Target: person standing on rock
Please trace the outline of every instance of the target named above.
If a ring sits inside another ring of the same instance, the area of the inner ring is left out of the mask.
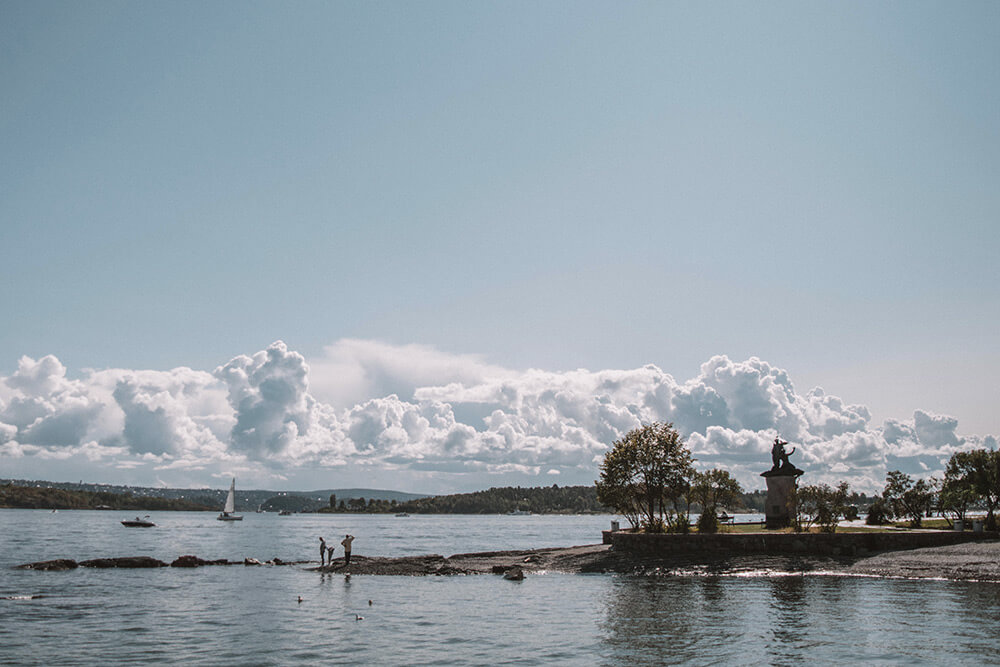
[[[319,538],[320,545],[321,567],[323,567],[326,563],[324,559],[327,553],[327,547],[324,539],[321,535]]]
[[[334,550],[335,552],[335,546],[328,546],[327,548],[328,560],[327,559],[328,565],[332,565]]]
[[[355,539],[353,535],[347,534],[344,539],[341,543],[345,550],[345,566],[349,564],[351,556],[352,544],[353,540]]]

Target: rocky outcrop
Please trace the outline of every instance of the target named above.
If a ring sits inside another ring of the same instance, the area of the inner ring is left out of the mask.
[[[56,559],[52,560],[17,565],[15,569],[49,571],[62,571],[75,569],[79,566],[76,561],[69,559]]]
[[[525,575],[521,567],[517,566],[514,566],[505,571],[503,575],[504,579],[508,580],[519,581],[523,580]]]
[[[1000,582],[1000,541],[994,540],[890,552],[868,557],[854,555],[822,556],[806,552],[789,554],[713,552],[697,553],[647,553],[612,549],[609,545],[588,545],[562,548],[458,554],[447,558],[436,554],[397,558],[384,558],[353,555],[349,566],[339,558],[331,565],[308,568],[324,574],[352,574],[430,576],[486,574],[522,576],[536,572],[593,573],[613,572],[644,576],[697,576],[769,571],[802,573],[815,572],[897,577],[941,578]],[[165,567],[165,563],[149,557],[97,559],[78,563],[85,567]],[[60,559],[19,565],[19,569],[54,571],[72,569],[78,565],[74,560]],[[224,561],[207,561],[194,556],[183,556],[175,561],[176,567],[240,563]],[[303,561],[289,562],[274,558],[267,564],[304,565]],[[259,560],[247,558],[245,564],[263,565]]]
[[[209,560],[205,560],[193,555],[185,555],[179,557],[169,564],[171,567],[190,568],[194,568],[203,566],[222,565],[227,565],[232,564],[227,559]]]
[[[100,558],[83,561],[78,564],[82,567],[97,568],[103,569],[112,568],[152,568],[167,567],[166,563],[157,559],[146,556],[136,556],[134,557]]]

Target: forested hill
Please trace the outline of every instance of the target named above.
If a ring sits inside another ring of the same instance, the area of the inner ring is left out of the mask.
[[[376,500],[339,502],[333,509],[325,508],[320,511],[361,512],[392,512],[454,514],[503,514],[519,510],[538,514],[549,513],[577,514],[582,513],[606,513],[610,511],[597,501],[596,490],[594,486],[575,486],[561,487],[554,485],[550,487],[536,487],[530,488],[514,487],[492,488],[471,493],[436,496],[396,503]]]
[[[172,498],[134,496],[128,493],[96,492],[8,484],[0,486],[0,507],[30,509],[102,509],[125,510],[166,511],[200,511],[217,509],[203,502]]]

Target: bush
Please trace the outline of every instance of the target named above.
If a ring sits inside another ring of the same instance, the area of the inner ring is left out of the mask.
[[[700,516],[697,522],[697,526],[699,533],[717,533],[719,528],[718,519],[714,511],[703,511]]]
[[[661,517],[654,517],[651,519],[646,519],[642,521],[642,527],[646,533],[663,533],[667,532],[667,524]]]
[[[880,498],[876,498],[869,507],[866,519],[866,525],[882,525],[888,523],[888,513],[886,504],[884,500]]]

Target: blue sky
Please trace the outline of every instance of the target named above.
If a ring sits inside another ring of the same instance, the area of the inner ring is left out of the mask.
[[[999,435],[998,378],[1000,164],[1000,8],[994,3],[528,3],[6,2],[0,5],[0,240],[1,376],[9,378],[50,354],[64,367],[66,381],[90,381],[99,370],[161,371],[187,367],[207,373],[280,340],[310,365],[308,398],[329,406],[349,395],[361,404],[385,387],[426,388],[456,376],[408,369],[470,364],[493,373],[462,375],[470,386],[489,377],[656,366],[680,382],[702,382],[702,365],[723,354],[735,364],[757,357],[788,373],[801,397],[815,386],[871,412],[863,432],[884,432],[884,419],[914,421],[914,411],[957,419],[959,435]],[[0,469],[68,475],[82,453],[47,458],[15,447],[121,447],[128,436],[90,424],[75,441],[50,444],[26,441],[32,424],[0,419],[13,428]],[[93,475],[148,478],[145,466],[93,453]],[[392,476],[381,459],[369,466],[393,481],[473,487],[499,478],[473,471],[462,483]],[[346,365],[391,380],[367,382],[368,394],[336,376]],[[54,420],[58,401],[6,385],[0,404],[47,399]],[[346,350],[404,357],[389,370],[367,357],[345,363]],[[214,413],[222,445],[237,443],[223,415]],[[593,479],[583,458],[559,474]],[[225,456],[203,464],[203,475],[223,474]],[[308,479],[284,462],[287,483]],[[186,405],[198,421],[212,411]],[[353,466],[329,463],[332,476]]]

